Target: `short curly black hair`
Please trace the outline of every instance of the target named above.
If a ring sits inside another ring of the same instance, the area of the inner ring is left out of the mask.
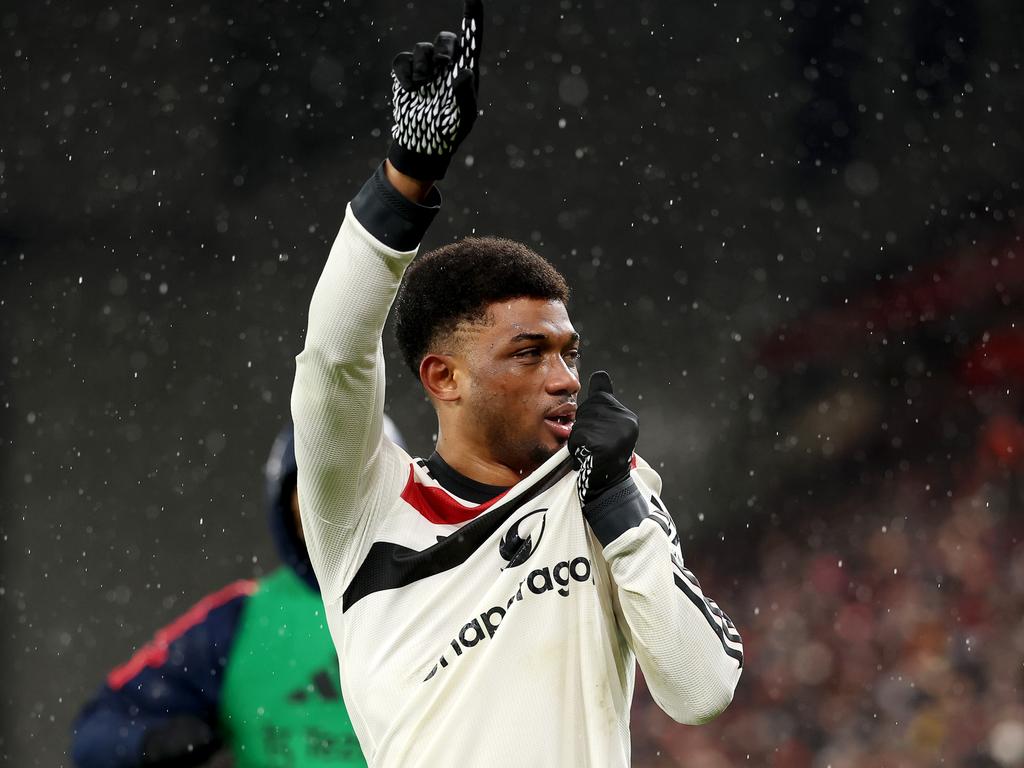
[[[532,298],[568,302],[570,291],[565,279],[547,260],[519,242],[495,237],[470,237],[442,247],[418,257],[406,271],[394,305],[395,335],[405,362],[412,372],[418,376],[420,362],[433,346],[454,331],[461,322],[479,322],[485,320],[487,308],[492,303],[514,298]]]

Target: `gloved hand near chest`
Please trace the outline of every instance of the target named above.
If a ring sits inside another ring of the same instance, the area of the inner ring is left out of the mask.
[[[630,474],[632,458],[639,432],[638,417],[615,398],[610,377],[605,371],[598,371],[591,375],[586,399],[579,405],[568,446],[578,472],[577,487],[584,514],[601,542],[606,545],[630,528],[635,527],[647,514],[646,504]]]
[[[638,417],[614,397],[611,379],[606,371],[597,371],[591,375],[586,399],[578,408],[569,443],[569,450],[580,473],[578,480],[581,500],[585,504],[594,500],[606,490],[628,478],[632,456],[639,433]]]

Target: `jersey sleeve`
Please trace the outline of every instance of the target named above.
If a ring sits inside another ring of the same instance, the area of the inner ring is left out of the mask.
[[[702,589],[695,575],[685,565],[675,524],[658,496],[660,478],[641,460],[634,460],[636,465],[627,481],[601,495],[602,506],[587,512],[588,520],[602,547],[615,587],[618,618],[626,639],[636,656],[654,700],[670,716],[680,723],[695,724],[709,721],[722,712],[731,701],[743,667],[743,642],[731,619]]]
[[[435,188],[426,205],[417,205],[395,191],[380,168],[350,204],[311,300],[304,348],[296,359],[296,373],[291,400],[294,425],[300,507],[307,546],[326,604],[339,599],[357,552],[367,539],[382,505],[382,487],[387,487],[386,476],[399,473],[399,451],[383,437],[384,363],[381,334],[404,271],[415,255],[420,239],[439,208],[439,196]]]
[[[142,764],[143,742],[149,732],[183,715],[195,717],[217,731],[219,696],[227,660],[245,601],[256,588],[256,582],[242,579],[206,597],[170,624],[156,633],[151,641],[136,652],[129,661],[111,671],[98,691],[83,707],[74,724],[72,746],[73,763],[80,768],[133,768]]]

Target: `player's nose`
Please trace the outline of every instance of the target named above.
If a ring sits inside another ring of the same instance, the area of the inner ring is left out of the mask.
[[[559,356],[556,364],[551,367],[546,382],[546,389],[549,394],[575,396],[580,390],[581,386],[578,371],[566,363],[565,359]]]

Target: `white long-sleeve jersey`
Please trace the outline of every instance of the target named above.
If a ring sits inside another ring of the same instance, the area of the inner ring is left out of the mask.
[[[382,243],[395,233],[387,219],[404,206],[378,174],[360,194],[359,217],[349,208],[311,302],[305,348],[298,357],[292,401],[302,522],[339,659],[345,703],[368,762],[376,767],[514,766],[549,767],[626,766],[630,759],[629,714],[637,661],[657,702],[674,720],[696,724],[717,716],[730,702],[742,668],[742,644],[732,622],[702,591],[695,577],[685,568],[675,528],[658,497],[661,479],[639,459],[631,474],[644,499],[644,515],[604,525],[601,539],[584,518],[566,448],[492,502],[474,506],[444,490],[426,467],[382,435],[385,369],[380,336],[402,275],[416,250],[397,250]]]

